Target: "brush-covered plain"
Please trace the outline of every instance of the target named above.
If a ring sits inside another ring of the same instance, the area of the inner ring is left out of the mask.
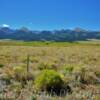
[[[100,100],[100,47],[99,43],[94,44],[90,43],[89,44],[85,43],[58,43],[54,42],[52,43],[46,42],[44,46],[44,42],[36,42],[28,44],[28,42],[24,43],[22,43],[14,45],[13,41],[12,44],[8,44],[8,45],[2,42],[0,46],[0,99],[3,100],[43,100],[41,99],[48,100]]]

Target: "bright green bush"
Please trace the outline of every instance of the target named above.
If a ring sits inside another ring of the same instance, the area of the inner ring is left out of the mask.
[[[38,90],[47,90],[47,91],[51,89],[52,88],[61,88],[61,87],[63,84],[62,78],[61,77],[58,72],[57,72],[53,70],[43,70],[41,74],[36,78],[35,83],[35,88]]]

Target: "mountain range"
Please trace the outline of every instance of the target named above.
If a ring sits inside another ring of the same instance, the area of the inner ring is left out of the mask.
[[[11,39],[16,40],[31,41],[78,41],[82,40],[95,39],[100,39],[100,31],[88,31],[80,28],[76,28],[72,30],[70,29],[55,30],[51,31],[48,30],[38,31],[29,30],[28,28],[24,27],[23,27],[19,29],[12,29],[9,27],[0,27],[0,39]]]

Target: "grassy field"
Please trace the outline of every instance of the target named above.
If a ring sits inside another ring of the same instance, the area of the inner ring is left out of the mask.
[[[0,41],[0,96],[1,100],[43,100],[41,99],[48,100],[100,100],[100,44],[99,42],[93,43],[95,42],[87,42],[89,43],[83,42],[77,42],[73,43],[63,42],[37,42],[7,41]],[[61,96],[63,95],[58,94],[58,91],[56,94],[56,90],[61,88],[62,90],[62,84],[64,89],[67,87],[70,87],[70,94],[67,90],[66,95]],[[51,87],[55,87],[55,83],[58,86],[55,91],[53,90],[52,92],[55,92],[55,95],[52,95],[48,88],[51,89]],[[60,82],[58,81],[60,78]],[[63,82],[64,84],[61,83]]]
[[[37,41],[30,41],[32,42],[21,41],[7,40],[0,40],[0,46],[33,46],[37,47],[38,45],[39,47],[46,46],[59,46],[63,47],[70,46],[78,45],[82,45],[85,46],[83,45],[88,46],[100,46],[100,41],[98,40],[99,41],[95,40],[87,41],[83,41],[69,42],[57,42],[43,41],[45,42]]]

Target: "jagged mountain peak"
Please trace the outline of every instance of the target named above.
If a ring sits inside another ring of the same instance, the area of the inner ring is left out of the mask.
[[[17,40],[32,41],[39,41],[43,40],[48,41],[76,41],[80,40],[95,39],[100,39],[100,32],[96,31],[95,32],[93,31],[87,31],[81,28],[76,28],[73,30],[66,29],[49,31],[51,30],[45,31],[34,31],[30,30],[26,27],[22,27],[19,29],[14,30],[8,27],[1,27],[0,30],[0,39],[12,39]]]
[[[19,29],[18,30],[26,32],[27,32],[31,31],[26,27],[24,26]]]
[[[0,27],[0,31],[1,31],[8,34],[11,33],[13,33],[15,31],[9,27]]]
[[[77,27],[73,30],[76,32],[83,32],[88,31],[84,29],[79,27]]]

